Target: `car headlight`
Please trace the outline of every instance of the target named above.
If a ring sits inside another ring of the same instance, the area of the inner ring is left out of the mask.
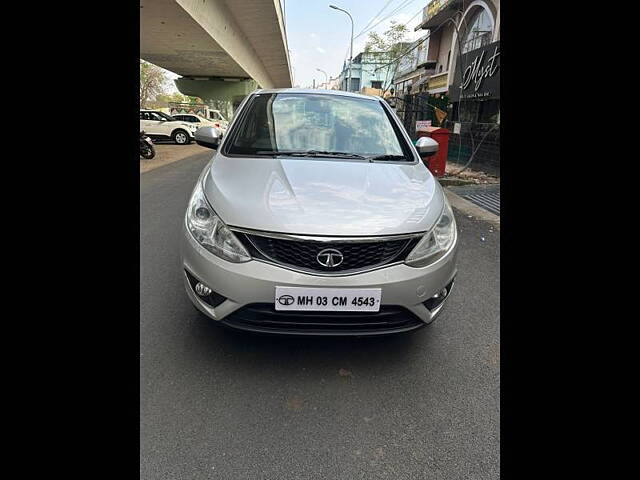
[[[434,262],[443,256],[450,250],[454,243],[457,235],[455,218],[450,206],[445,196],[444,201],[444,207],[440,217],[432,230],[427,233],[423,237],[406,258],[405,264],[415,267],[424,267]]]
[[[246,262],[252,259],[244,247],[216,214],[206,199],[200,180],[198,182],[190,200],[186,215],[186,224],[189,231],[196,241],[204,248],[210,252],[222,258],[231,262],[238,263]]]

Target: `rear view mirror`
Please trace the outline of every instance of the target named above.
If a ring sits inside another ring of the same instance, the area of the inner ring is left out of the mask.
[[[417,140],[416,147],[418,152],[421,157],[429,157],[434,155],[438,152],[439,146],[438,142],[432,138],[428,137],[421,137]]]
[[[217,130],[213,127],[208,127],[204,126],[197,129],[195,133],[195,140],[198,145],[209,148],[213,149],[217,149],[220,141]]]

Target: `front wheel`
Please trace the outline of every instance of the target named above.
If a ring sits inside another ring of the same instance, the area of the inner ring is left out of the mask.
[[[140,154],[143,158],[148,159],[153,159],[155,155],[155,150],[153,146],[151,145],[141,145]]]
[[[183,130],[178,130],[173,133],[173,140],[176,144],[180,145],[184,145],[189,144],[191,140],[187,132]]]

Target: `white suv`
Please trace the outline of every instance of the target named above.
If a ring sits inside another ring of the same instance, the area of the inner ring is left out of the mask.
[[[156,139],[171,139],[177,144],[182,145],[189,144],[194,138],[195,131],[198,129],[197,125],[178,120],[162,112],[154,110],[146,110],[140,109],[140,131],[144,130],[149,137]]]
[[[177,120],[187,122],[194,125],[198,128],[205,126],[213,127],[217,129],[220,137],[222,137],[226,132],[226,126],[223,126],[222,121],[217,121],[209,120],[205,118],[195,114],[174,114],[173,117]]]

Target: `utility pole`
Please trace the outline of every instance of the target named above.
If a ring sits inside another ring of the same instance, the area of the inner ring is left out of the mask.
[[[316,85],[315,78],[313,80],[313,89],[316,89]]]
[[[328,89],[328,76],[327,72],[319,68],[316,68],[316,70],[324,74],[325,76],[325,89]]]
[[[351,38],[350,49],[349,68],[347,88],[347,91],[351,91],[351,70],[353,54],[353,39],[354,33],[353,35],[354,26],[353,19],[349,12],[334,5],[329,5],[330,8],[338,10],[343,12],[347,14],[351,21]]]

